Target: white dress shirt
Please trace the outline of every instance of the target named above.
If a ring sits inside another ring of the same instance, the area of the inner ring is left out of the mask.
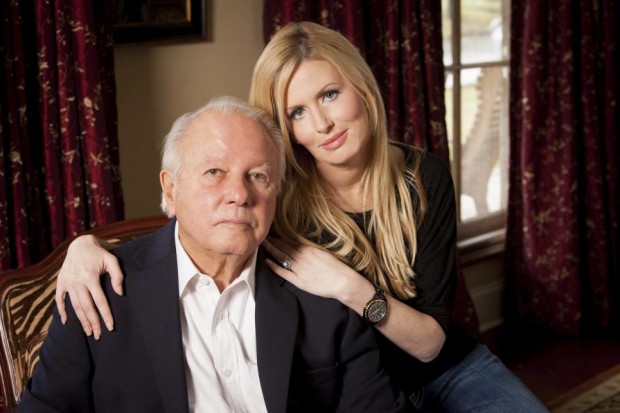
[[[213,278],[208,275],[200,273],[179,242],[177,222],[175,236],[180,298],[180,310],[183,342],[185,355],[189,405],[191,412],[213,412],[222,413],[267,412],[258,375],[255,323],[255,310],[254,287],[256,263],[256,253],[249,260],[241,274],[220,294]]]

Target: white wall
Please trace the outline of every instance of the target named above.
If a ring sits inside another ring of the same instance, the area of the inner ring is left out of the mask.
[[[115,62],[121,173],[127,218],[159,214],[159,203],[160,189],[158,177],[160,162],[160,143],[175,119],[180,115],[199,107],[212,97],[225,94],[247,99],[253,66],[264,46],[262,35],[262,1],[232,0],[208,0],[207,20],[209,39],[205,41],[179,44],[118,45],[115,49]]]

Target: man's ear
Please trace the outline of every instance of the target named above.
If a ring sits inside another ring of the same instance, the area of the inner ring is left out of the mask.
[[[175,215],[175,206],[174,187],[175,183],[169,170],[160,170],[160,182],[162,190],[162,193],[166,202],[167,208],[169,215]]]

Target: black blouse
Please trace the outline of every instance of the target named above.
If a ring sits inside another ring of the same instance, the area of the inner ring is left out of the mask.
[[[382,364],[397,386],[407,394],[430,382],[461,360],[471,351],[476,341],[463,330],[451,323],[451,307],[455,297],[457,281],[456,252],[456,208],[453,184],[449,169],[438,157],[426,152],[420,166],[423,184],[426,191],[428,205],[427,212],[417,234],[418,249],[414,266],[417,296],[404,302],[412,307],[433,317],[446,333],[446,340],[441,352],[436,359],[428,363],[423,363],[402,350],[381,334],[377,334],[381,350]],[[412,162],[412,147],[402,143],[390,142],[404,151],[407,164]],[[364,214],[368,212],[362,213],[353,213],[349,214],[364,231]],[[418,204],[418,197],[412,187],[410,191],[414,207]]]

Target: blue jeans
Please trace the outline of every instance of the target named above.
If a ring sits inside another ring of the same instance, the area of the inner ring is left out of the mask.
[[[548,412],[548,410],[526,386],[494,355],[490,352],[486,346],[479,344],[458,364],[454,366],[428,385],[417,394],[417,401],[412,399],[419,412],[459,412],[527,413]]]

